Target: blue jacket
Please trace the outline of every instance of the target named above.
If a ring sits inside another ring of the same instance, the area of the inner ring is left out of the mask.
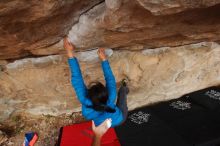
[[[115,105],[115,101],[117,96],[117,91],[115,78],[113,74],[108,61],[107,60],[103,61],[102,62],[102,68],[104,75],[106,83],[106,89],[107,87],[109,97],[108,98],[107,105],[112,108],[116,110],[115,111],[114,113],[103,112],[95,111],[94,109],[86,107],[91,105],[93,105],[92,104],[91,100],[87,98],[87,88],[84,82],[80,68],[77,60],[74,56],[74,58],[67,59],[71,70],[71,79],[72,85],[75,90],[75,92],[79,101],[81,102],[82,106],[82,113],[84,117],[88,120],[94,120],[96,126],[102,123],[105,119],[110,118],[112,119],[112,126],[110,127],[114,127],[118,125],[122,122],[123,118],[121,110]]]

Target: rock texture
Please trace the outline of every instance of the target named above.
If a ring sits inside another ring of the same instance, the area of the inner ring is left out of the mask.
[[[182,0],[178,1],[156,0],[124,0],[122,4],[118,1],[120,3],[116,6],[116,10],[112,10],[115,4],[102,3],[81,16],[78,23],[74,25],[68,35],[71,41],[79,47],[86,48],[100,46],[106,46],[112,48],[120,48],[129,49],[126,47],[132,47],[139,50],[143,49],[144,47],[153,48],[168,46],[176,46],[209,40],[219,41],[220,37],[220,5],[216,5],[211,7],[206,7],[219,3],[220,1],[188,1]],[[191,9],[193,8],[201,8],[199,9]]]
[[[0,144],[2,144],[6,141],[7,141],[8,138],[7,137],[5,133],[0,130]]]
[[[79,48],[88,50],[95,47],[102,46],[117,49],[135,49],[139,50],[145,48],[154,48],[168,46],[176,46],[205,41],[220,41],[220,0],[198,0],[194,1],[190,0],[117,0],[70,0],[66,1],[58,0],[46,0],[42,2],[33,0],[12,0],[14,1],[0,0],[0,60],[13,60],[26,57],[37,56],[53,55],[62,53],[62,37],[68,34],[71,41],[75,43]]]
[[[170,14],[177,13],[188,9],[203,8],[212,6],[219,2],[219,0],[194,0],[196,1],[188,0],[176,0],[178,1],[170,0],[137,0],[144,8],[148,10],[155,15],[159,15]]]
[[[0,5],[0,59],[15,59],[35,55],[35,50],[49,46],[58,43],[68,32],[72,25],[76,23],[81,15],[104,0],[69,0],[65,1],[61,0],[46,0],[42,1],[30,0],[12,0],[14,1],[1,0]],[[47,50],[49,51],[44,53],[45,55],[57,53],[58,52],[51,50]]]
[[[122,50],[112,52],[110,49],[109,58],[110,62],[118,83],[123,77],[128,77],[130,90],[128,98],[128,105],[130,109],[160,101],[176,98],[186,93],[214,85],[220,85],[220,45],[213,42],[203,42],[196,44],[188,45],[177,47],[165,47],[153,49],[144,49],[141,51],[132,51]],[[59,115],[63,113],[70,113],[81,110],[80,105],[71,86],[69,70],[66,58],[61,55],[55,55],[46,57],[22,59],[2,66],[3,69],[0,73],[0,105],[0,122],[19,112],[24,112],[36,115]],[[98,80],[104,82],[104,80],[100,64],[97,60],[97,55],[92,52],[97,50],[91,50],[93,51],[79,52],[77,55],[79,59],[84,78],[87,85],[92,81]],[[82,56],[85,55],[89,57],[86,59]]]

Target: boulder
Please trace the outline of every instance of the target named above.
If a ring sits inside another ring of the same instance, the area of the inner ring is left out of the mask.
[[[186,45],[178,47],[165,47],[153,49],[144,48],[142,51],[117,50],[115,51],[109,50],[109,61],[118,84],[119,84],[122,78],[128,78],[130,91],[128,97],[128,104],[129,110],[145,105],[148,105],[157,102],[177,98],[187,93],[211,86],[220,85],[220,45],[213,42],[202,42],[196,44]],[[0,75],[0,91],[1,101],[0,112],[1,116],[0,120],[1,122],[17,112],[25,112],[34,115],[52,115],[57,116],[63,114],[70,114],[73,112],[81,111],[81,105],[78,100],[73,89],[70,81],[71,77],[66,56],[60,55],[54,55],[50,56],[37,58],[30,58],[17,60],[4,66],[5,70]],[[93,81],[100,81],[105,84],[100,62],[95,54],[96,49],[91,51],[79,52],[76,55],[79,61],[86,85]],[[90,56],[87,58],[82,56]]]

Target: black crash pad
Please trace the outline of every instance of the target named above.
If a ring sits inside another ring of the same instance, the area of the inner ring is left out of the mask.
[[[129,112],[128,118],[124,124],[115,128],[118,137],[121,145],[126,146],[135,146],[139,145],[144,146],[162,146],[160,145],[169,146],[220,146],[220,116],[218,110],[218,100],[211,100],[211,102],[207,101],[209,97],[207,95],[203,96],[205,92],[206,93],[210,93],[216,97],[217,99],[219,88],[214,87],[210,87],[212,88],[205,89],[185,95],[177,99],[159,103],[154,105],[150,106],[143,107]],[[216,108],[211,108],[207,106],[214,106]],[[199,101],[199,96],[202,101],[203,102]],[[208,103],[208,105],[204,105]]]
[[[154,105],[146,107],[147,108],[151,109],[153,112],[155,114],[163,121],[167,124],[168,124],[174,121],[190,115],[195,115],[199,113],[205,113],[207,110],[201,106],[195,103],[194,103],[190,100],[188,95],[185,95],[181,97],[180,98],[167,101],[158,103]]]
[[[212,87],[204,89],[188,94],[189,99],[193,102],[202,106],[207,109],[212,110],[220,111],[220,87]]]
[[[147,108],[141,108],[133,111],[129,113],[128,117],[125,123],[122,124],[122,125],[115,128],[116,133],[122,146],[191,146],[188,144],[178,135],[171,129],[164,124],[158,117],[151,113],[153,112]]]

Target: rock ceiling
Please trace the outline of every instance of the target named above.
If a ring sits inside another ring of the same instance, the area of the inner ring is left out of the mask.
[[[174,1],[166,0],[85,0],[64,1],[58,0],[46,0],[43,2],[31,0],[12,0],[14,1],[0,0],[0,60],[12,60],[33,56],[42,56],[62,53],[62,38],[67,34],[70,40],[81,50],[89,49],[101,46],[116,49],[131,49],[141,50],[144,48],[151,48],[167,46],[176,46],[204,41],[214,41],[218,42],[220,39],[220,0],[199,0],[195,1],[187,0],[178,0]]]

